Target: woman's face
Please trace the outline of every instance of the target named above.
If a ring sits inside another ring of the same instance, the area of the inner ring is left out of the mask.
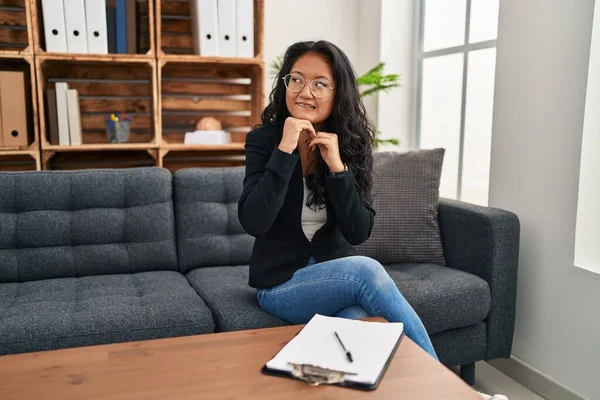
[[[294,64],[290,72],[292,76],[291,80],[287,85],[301,85],[301,81],[304,80],[304,86],[301,91],[297,92],[286,90],[286,105],[291,115],[295,118],[308,120],[317,130],[321,125],[331,115],[335,96],[335,89],[329,90],[327,86],[335,88],[331,66],[325,60],[322,56],[314,53],[307,53],[300,57]],[[316,97],[311,90],[311,83],[316,94],[324,94],[324,97]]]

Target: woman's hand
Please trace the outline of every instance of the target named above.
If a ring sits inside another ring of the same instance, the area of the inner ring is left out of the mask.
[[[278,147],[282,151],[289,153],[292,153],[297,147],[300,134],[303,130],[308,131],[309,138],[315,137],[316,133],[312,125],[308,120],[298,119],[291,117],[287,117],[284,125],[282,139]]]
[[[342,172],[345,168],[340,156],[338,140],[338,136],[333,133],[321,132],[317,132],[316,136],[310,139],[309,140],[309,147],[313,152],[318,145],[321,156],[328,166],[331,172]]]

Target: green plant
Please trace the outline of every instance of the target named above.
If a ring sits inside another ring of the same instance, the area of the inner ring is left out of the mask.
[[[381,62],[373,68],[361,76],[357,78],[357,83],[359,90],[363,87],[367,87],[359,93],[362,98],[372,95],[381,91],[386,92],[396,87],[401,86],[399,82],[399,74],[384,74],[385,63]],[[373,145],[376,150],[381,144],[387,143],[398,146],[400,141],[396,139],[383,139],[379,137],[381,132],[377,131],[375,137]]]
[[[282,55],[278,56],[274,59],[274,61],[273,59],[269,65],[269,75],[270,79],[275,79],[281,68],[283,64],[283,56]]]
[[[364,74],[358,77],[356,82],[360,92],[360,97],[363,98],[377,93],[381,91],[386,92],[396,87],[402,86],[399,82],[400,78],[398,74],[384,74],[385,63],[381,62]],[[271,79],[275,79],[283,64],[283,56],[279,55],[269,64],[269,75]],[[398,146],[400,142],[396,139],[382,139],[379,137],[381,132],[377,131],[373,145],[376,149],[382,144],[387,143]]]

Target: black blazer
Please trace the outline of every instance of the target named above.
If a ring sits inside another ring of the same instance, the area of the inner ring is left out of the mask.
[[[311,256],[319,262],[357,254],[352,245],[357,245],[367,240],[371,234],[375,213],[372,207],[362,202],[355,188],[356,182],[351,169],[340,176],[330,176],[327,167],[323,162],[326,175],[326,202],[327,222],[314,234],[312,242],[306,238],[301,225],[304,189],[301,164],[297,150],[290,154],[277,149],[283,134],[274,126],[267,125],[252,131],[246,136],[246,167],[242,193],[238,203],[238,214],[240,222],[245,231],[256,238],[253,248],[250,264],[249,285],[256,288],[268,288],[286,281],[299,269],[305,266]]]

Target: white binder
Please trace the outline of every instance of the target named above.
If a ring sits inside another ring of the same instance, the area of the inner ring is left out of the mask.
[[[219,50],[218,16],[217,7],[217,0],[191,0],[191,11],[193,38],[194,53],[204,56],[219,56]]]
[[[59,141],[59,145],[70,145],[69,121],[68,114],[68,102],[67,98],[68,84],[65,82],[57,82],[55,85],[57,117],[58,125]]]
[[[63,0],[66,30],[67,44],[68,53],[87,53],[87,38],[85,12],[85,3],[80,0]]]
[[[220,55],[224,57],[237,57],[236,44],[236,0],[218,0],[218,13],[219,35],[219,45]]]
[[[72,145],[82,145],[82,132],[81,125],[80,106],[78,92],[76,89],[68,89],[67,92],[67,97],[68,119],[69,123],[70,143]]]
[[[254,58],[254,13],[253,0],[236,0],[236,37],[237,57],[246,58]]]
[[[85,6],[87,38],[88,53],[95,54],[108,54],[107,22],[106,17],[106,4],[105,0],[85,0]]]
[[[42,0],[42,9],[46,47],[46,52],[56,52],[67,53],[67,44],[64,12],[62,0]]]

